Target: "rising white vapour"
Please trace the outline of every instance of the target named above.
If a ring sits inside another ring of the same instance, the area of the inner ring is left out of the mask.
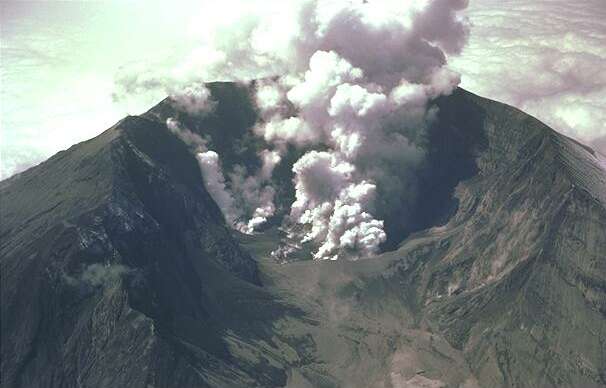
[[[275,206],[274,201],[275,191],[270,182],[275,166],[281,162],[281,155],[276,151],[263,150],[259,155],[262,165],[256,174],[249,174],[246,168],[242,166],[236,166],[230,177],[232,188],[239,206],[242,210],[246,221],[240,229],[245,233],[252,233],[260,226],[266,223],[269,218],[275,214]]]
[[[221,210],[227,222],[233,225],[237,225],[240,215],[235,206],[233,197],[228,189],[227,189],[218,154],[214,151],[206,151],[195,153],[200,167],[205,187],[208,192],[214,200]]]
[[[112,99],[117,102],[123,101],[126,102],[134,96],[140,97],[149,94],[153,96],[160,90],[162,94],[170,96],[175,107],[194,116],[199,116],[211,113],[215,106],[215,102],[211,98],[210,92],[206,87],[199,75],[190,75],[180,72],[172,72],[167,74],[161,71],[155,72],[153,70],[137,67],[119,71],[115,79],[116,88],[112,94]]]
[[[218,153],[208,149],[208,141],[184,126],[177,120],[169,117],[166,121],[167,128],[185,143],[195,155],[201,171],[205,188],[221,210],[228,224],[241,232],[250,234],[267,221],[275,212],[274,198],[275,191],[270,182],[275,166],[281,162],[281,155],[276,151],[264,150],[258,155],[262,163],[256,174],[249,174],[246,168],[242,166],[236,166],[233,172],[229,174],[229,188],[225,178]]]
[[[185,143],[195,155],[200,168],[204,185],[209,194],[220,209],[226,221],[238,229],[244,231],[245,225],[241,223],[240,219],[242,215],[235,203],[232,193],[227,187],[225,177],[221,165],[218,153],[207,148],[208,142],[199,135],[191,131],[185,127],[177,120],[169,117],[166,121],[167,128]]]
[[[195,83],[197,84],[190,85],[181,90],[173,92],[171,96],[177,108],[190,114],[191,115],[203,115],[211,112],[214,108],[215,104],[210,97],[210,92],[202,83]]]
[[[166,120],[166,125],[168,129],[185,143],[189,147],[194,151],[198,152],[202,152],[206,149],[207,145],[207,141],[197,134],[184,127],[179,121],[171,117]]]
[[[431,99],[451,93],[459,82],[459,75],[446,68],[446,55],[455,55],[462,50],[468,36],[468,24],[459,12],[467,7],[467,0],[379,0],[357,1],[299,0],[272,4],[270,13],[254,10],[233,19],[233,26],[222,26],[214,35],[216,39],[193,54],[181,69],[198,69],[207,79],[226,78],[247,79],[267,77],[256,85],[256,101],[263,120],[252,130],[272,147],[262,154],[263,168],[252,176],[243,165],[229,175],[233,195],[223,198],[219,193],[227,192],[224,181],[219,174],[217,154],[206,154],[205,165],[212,177],[222,209],[231,209],[235,200],[247,215],[246,230],[251,232],[275,213],[274,190],[271,186],[271,172],[289,145],[309,150],[293,166],[295,199],[286,223],[301,242],[314,242],[316,259],[358,258],[375,254],[387,237],[384,219],[392,213],[406,214],[416,197],[416,171],[424,160],[424,151],[416,143],[436,113],[426,107]]]
[[[423,151],[408,139],[410,132],[422,132],[433,113],[426,110],[428,100],[449,93],[458,85],[459,76],[445,67],[445,53],[456,54],[461,50],[467,37],[467,24],[457,13],[468,5],[462,0],[437,0],[403,2],[387,1],[352,2],[304,1],[293,6],[291,20],[294,24],[274,47],[268,37],[275,35],[270,23],[260,23],[250,28],[251,46],[243,49],[275,68],[288,69],[284,76],[273,82],[266,81],[258,88],[257,101],[265,120],[265,124],[255,127],[255,132],[277,147],[289,143],[295,146],[322,145],[322,151],[308,151],[293,167],[296,196],[290,215],[292,221],[307,226],[301,236],[302,242],[313,241],[319,246],[314,255],[316,259],[354,258],[375,254],[387,237],[381,217],[391,211],[395,201],[414,202],[414,171],[423,160]],[[292,115],[288,106],[292,106],[297,115]],[[227,51],[226,58],[237,54]]]

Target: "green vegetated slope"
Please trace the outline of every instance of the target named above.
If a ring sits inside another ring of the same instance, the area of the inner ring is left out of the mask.
[[[599,168],[592,151],[560,135],[520,111],[460,90],[435,102],[440,109],[439,120],[427,133],[427,162],[419,176],[419,199],[411,219],[382,256],[360,261],[315,262],[308,259],[279,264],[269,254],[282,238],[276,227],[293,199],[290,167],[302,151],[291,150],[274,174],[279,212],[266,231],[249,237],[229,230],[203,185],[197,163],[185,145],[165,128],[165,119],[173,116],[209,140],[209,146],[220,154],[226,171],[238,164],[258,169],[256,153],[266,145],[248,131],[257,119],[246,87],[226,83],[209,85],[218,104],[214,113],[200,120],[176,111],[168,99],[140,117],[128,117],[98,137],[63,151],[44,163],[0,184],[1,213],[0,237],[2,317],[2,386],[11,387],[244,387],[600,387],[606,385],[606,173]]]

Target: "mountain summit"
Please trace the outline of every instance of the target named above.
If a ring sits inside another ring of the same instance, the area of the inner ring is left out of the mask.
[[[201,119],[186,113],[169,98],[142,115],[127,117],[97,137],[64,150],[40,165],[1,182],[0,264],[1,268],[1,386],[6,387],[472,387],[606,387],[606,158],[511,107],[479,97],[460,89],[431,101],[436,117],[420,139],[426,157],[416,170],[414,201],[385,218],[386,237],[377,256],[357,260],[311,261],[313,246],[301,244],[290,254],[279,256],[291,244],[281,226],[295,198],[292,169],[303,152],[290,147],[277,164],[270,179],[275,191],[275,211],[259,231],[246,235],[230,228],[190,146],[166,124],[173,117],[220,156],[224,171],[233,172],[241,165],[258,172],[263,141],[251,132],[259,118],[248,87],[230,83],[208,84],[215,107]]]

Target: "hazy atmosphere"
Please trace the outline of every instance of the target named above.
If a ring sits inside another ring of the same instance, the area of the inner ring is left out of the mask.
[[[122,1],[108,2],[43,2],[5,1],[1,3],[1,177],[5,178],[30,166],[75,143],[96,135],[127,114],[141,113],[167,94],[193,81],[255,76],[236,72],[231,67],[223,74],[212,68],[213,56],[203,50],[222,27],[234,22],[241,14],[270,13],[271,3],[263,3],[264,10],[255,9],[250,3],[231,0],[220,3],[200,1],[183,3]],[[588,0],[572,3],[565,1],[472,0],[464,13],[472,23],[469,41],[460,55],[452,55],[448,65],[461,74],[461,86],[480,95],[514,105],[536,116],[559,131],[606,150],[606,54],[602,48],[606,37],[606,7],[601,0]],[[233,14],[234,9],[246,11]]]

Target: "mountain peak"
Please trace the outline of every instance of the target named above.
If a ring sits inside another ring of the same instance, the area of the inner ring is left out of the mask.
[[[127,117],[97,137],[62,152],[40,165],[2,183],[1,263],[2,327],[2,384],[8,386],[93,386],[170,387],[277,386],[368,387],[392,386],[599,387],[605,385],[606,291],[605,176],[597,153],[553,131],[525,113],[459,89],[432,102],[437,118],[418,141],[426,156],[418,170],[418,199],[406,210],[385,219],[388,238],[377,256],[364,260],[312,261],[310,247],[303,247],[290,261],[277,261],[271,254],[288,240],[280,227],[295,199],[292,168],[304,151],[289,147],[273,171],[271,182],[276,191],[276,213],[263,230],[246,236],[230,228],[206,185],[193,149],[167,127],[167,119],[175,118],[220,156],[228,186],[231,172],[244,165],[253,173],[263,168],[258,156],[267,144],[250,130],[259,120],[248,86],[218,82],[208,86],[216,107],[203,117],[185,113],[168,98],[143,115]]]

